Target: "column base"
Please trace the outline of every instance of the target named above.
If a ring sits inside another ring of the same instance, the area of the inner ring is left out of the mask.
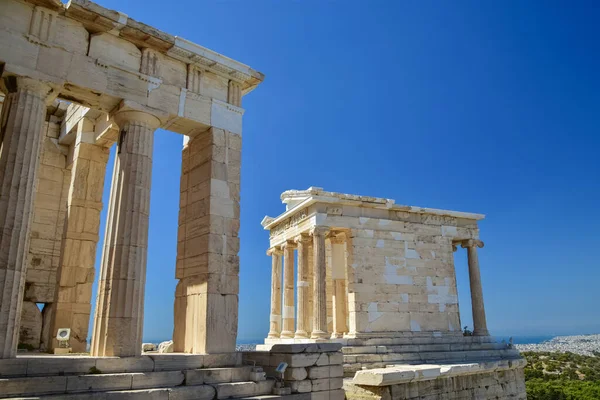
[[[490,334],[488,330],[479,330],[475,329],[473,333],[473,336],[490,336]]]
[[[305,331],[298,330],[297,332],[296,330],[295,337],[297,339],[305,339],[309,338],[309,334]]]
[[[327,339],[329,338],[329,334],[327,332],[318,330],[314,330],[311,335],[311,339]]]
[[[294,338],[294,332],[290,331],[282,331],[280,335],[280,338],[287,338],[289,339]]]
[[[267,338],[270,339],[275,339],[280,338],[280,334],[275,332],[269,332]]]

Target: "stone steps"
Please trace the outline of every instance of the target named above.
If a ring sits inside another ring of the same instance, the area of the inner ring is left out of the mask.
[[[463,351],[496,350],[502,350],[507,348],[507,345],[503,343],[471,343],[467,344],[463,343],[438,343],[434,344],[416,344],[396,345],[358,346],[342,347],[342,352],[344,355],[369,354],[402,353],[430,352],[457,351]]]
[[[0,379],[0,397],[5,398],[55,398],[82,399],[93,398],[118,398],[119,393],[124,396],[130,392],[133,397],[141,396],[140,391],[152,398],[192,399],[233,398],[270,394],[274,383],[272,380],[266,381],[261,368],[246,366],[227,368],[214,368],[151,372],[136,372],[109,374],[93,374],[58,376],[28,377],[20,377]],[[255,378],[258,382],[251,381]]]
[[[273,380],[264,380],[266,381],[254,382],[243,382],[223,383],[214,385],[216,392],[216,398],[220,400],[222,399],[237,398],[243,398],[270,394],[273,388],[275,381]]]
[[[36,355],[28,355],[20,356],[14,359],[0,359],[0,378],[17,377],[61,376],[72,375],[85,375],[93,371],[101,373],[120,373],[143,372],[178,371],[205,368],[218,368],[242,366],[242,353],[203,354],[188,354],[178,353],[156,354],[122,358],[114,357],[66,356]]]

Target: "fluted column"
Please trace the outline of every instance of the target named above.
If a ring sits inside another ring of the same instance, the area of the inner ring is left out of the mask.
[[[467,249],[469,272],[471,299],[473,318],[473,323],[474,327],[473,334],[475,336],[490,336],[487,327],[482,288],[479,264],[477,252],[477,248],[483,248],[484,245],[482,241],[473,239],[471,240],[467,240],[462,243],[462,247]]]
[[[336,236],[331,238],[332,250],[331,254],[332,262],[333,297],[333,327],[332,338],[342,338],[344,333],[348,332],[347,322],[347,305],[346,282],[346,272],[345,249],[344,237],[342,233],[339,238]]]
[[[156,117],[139,111],[122,111],[113,116],[121,130],[114,167],[99,285],[91,352],[95,356],[135,356],[141,354],[144,292],[146,273],[152,156],[154,132],[160,123]]]
[[[281,333],[281,308],[282,294],[281,290],[282,266],[281,259],[282,261],[282,253],[279,249],[273,248],[267,251],[267,255],[272,256],[271,297],[270,328],[268,335],[268,338],[279,338]]]
[[[325,242],[325,237],[326,229],[321,227],[315,227],[310,231],[313,238],[313,251],[314,259],[313,266],[314,270],[313,275],[313,329],[311,334],[311,338],[316,339],[324,339],[328,338],[327,327],[326,288],[326,265]]]
[[[284,251],[284,281],[283,304],[283,329],[280,336],[282,338],[294,338],[295,322],[294,291],[294,253],[295,245],[291,241],[286,243],[282,246]]]
[[[6,101],[10,102],[3,112],[8,111],[8,118],[2,137],[2,147],[0,157],[0,358],[15,358],[18,343],[20,319],[26,274],[31,222],[35,193],[34,186],[36,181],[39,162],[43,127],[46,113],[45,103],[51,87],[32,80],[18,78],[16,92],[8,94]]]
[[[308,279],[309,272],[308,269],[308,247],[309,237],[306,235],[300,235],[295,240],[298,247],[297,289],[297,326],[295,336],[295,338],[309,338],[309,328],[310,324],[309,317],[309,293],[310,285]]]

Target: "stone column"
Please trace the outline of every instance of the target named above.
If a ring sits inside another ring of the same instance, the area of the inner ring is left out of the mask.
[[[174,351],[190,353],[226,353],[235,351],[238,319],[239,267],[239,242],[241,135],[213,127],[190,138],[182,151],[182,166],[177,256],[176,265],[176,277],[179,281],[176,289],[174,311]]]
[[[473,332],[473,336],[489,336],[486,319],[483,296],[478,257],[477,252],[477,248],[483,248],[484,244],[479,240],[471,239],[463,242],[462,247],[467,249],[471,297],[474,329]]]
[[[294,338],[295,322],[294,291],[294,252],[295,246],[293,242],[287,242],[282,246],[284,251],[284,278],[283,307],[283,329],[280,336],[282,338]]]
[[[267,251],[267,255],[272,256],[272,267],[271,290],[271,301],[270,324],[270,330],[268,334],[268,338],[279,338],[281,331],[281,323],[282,293],[281,289],[282,277],[282,252],[276,248],[272,248]]]
[[[120,111],[113,117],[120,128],[120,134],[114,168],[106,228],[105,241],[100,272],[95,320],[91,351],[92,356],[137,356],[141,354],[143,319],[143,307],[146,270],[153,142],[154,132],[161,123],[157,118],[149,114],[138,111]]]
[[[345,246],[343,238],[339,237],[331,237],[332,251],[332,269],[333,291],[333,329],[332,338],[342,338],[344,333],[348,332],[347,322],[347,305],[346,282],[346,263]]]
[[[35,185],[40,156],[42,129],[46,113],[46,102],[51,87],[29,79],[17,78],[15,92],[8,94],[8,119],[4,128],[0,160],[0,359],[15,357],[18,343],[20,319],[26,274],[33,206],[35,195]]]
[[[316,339],[328,339],[327,326],[326,291],[326,267],[325,240],[326,228],[320,227],[313,227],[310,233],[313,238],[313,248],[314,260],[313,265],[314,269],[313,276],[313,285],[314,289],[313,296],[313,328],[311,338]]]
[[[295,338],[309,338],[309,329],[310,323],[309,318],[309,291],[310,287],[308,278],[309,274],[308,267],[308,250],[309,236],[302,234],[295,239],[298,247],[297,289],[297,327],[295,335]]]
[[[71,328],[70,345],[74,352],[86,352],[91,305],[92,287],[94,280],[97,243],[99,239],[100,215],[103,207],[102,200],[106,170],[110,149],[95,144],[95,136],[92,123],[84,118],[80,121],[73,153],[70,187],[67,200],[67,215],[64,229],[58,277],[58,291],[53,320],[50,331],[53,337],[59,328]],[[58,345],[53,338],[53,348]]]

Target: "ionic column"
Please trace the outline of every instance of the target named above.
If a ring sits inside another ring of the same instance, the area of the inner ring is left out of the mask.
[[[2,137],[2,144],[0,158],[0,359],[15,357],[18,343],[20,319],[26,274],[31,223],[35,193],[34,186],[36,181],[41,149],[42,129],[46,113],[45,103],[51,87],[29,79],[18,78],[16,91],[7,96],[8,105],[2,112],[8,111],[8,119]]]
[[[92,356],[136,356],[141,354],[143,318],[143,306],[146,271],[153,141],[154,132],[161,123],[157,118],[149,114],[137,111],[120,111],[113,117],[121,129],[115,161],[107,220],[104,249],[102,259],[91,351]]]
[[[310,287],[308,279],[309,272],[308,267],[308,246],[309,240],[308,236],[303,234],[299,236],[295,239],[298,247],[297,289],[298,304],[297,307],[297,327],[295,335],[295,338],[309,338],[309,328],[310,324],[309,317],[309,291]]]
[[[472,309],[474,329],[472,334],[475,336],[489,336],[486,319],[484,304],[483,295],[477,251],[477,247],[483,248],[484,244],[481,240],[467,240],[462,243],[462,247],[467,249],[469,272],[470,285]]]
[[[333,291],[333,329],[332,338],[342,338],[344,333],[348,332],[347,322],[347,305],[346,282],[346,277],[345,244],[343,239],[339,237],[331,237],[332,251],[332,269]]]
[[[281,331],[281,308],[282,294],[281,289],[282,267],[282,252],[276,248],[272,248],[267,251],[267,255],[272,256],[271,301],[270,326],[270,330],[268,334],[268,338],[279,338]]]
[[[294,338],[295,321],[294,292],[294,250],[295,246],[293,242],[287,242],[282,246],[284,251],[284,274],[283,311],[283,329],[280,336],[282,338]]]
[[[314,269],[313,278],[313,285],[314,289],[313,296],[313,329],[311,334],[311,338],[316,339],[325,339],[328,337],[327,328],[326,290],[326,265],[325,242],[325,237],[326,229],[321,227],[315,227],[310,231],[313,238],[313,250],[314,260],[313,265]]]

